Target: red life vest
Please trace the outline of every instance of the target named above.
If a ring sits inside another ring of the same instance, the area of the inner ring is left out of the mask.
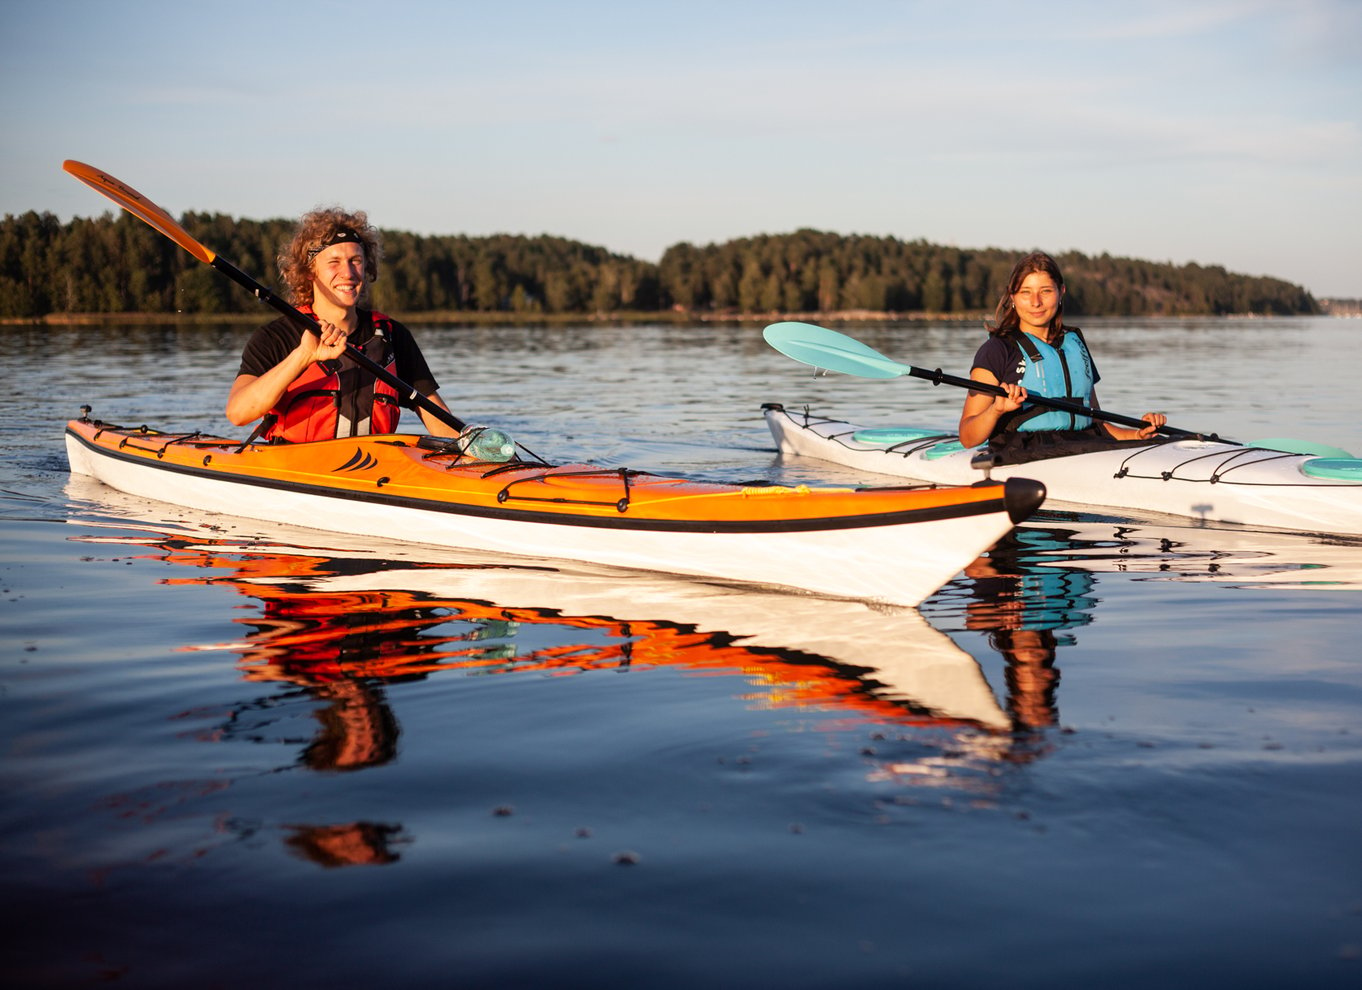
[[[351,436],[394,432],[399,419],[398,392],[343,356],[335,360],[313,363],[289,385],[269,414],[276,418],[263,436],[270,441],[302,442]],[[362,348],[369,358],[396,376],[396,361],[391,337],[393,321],[375,310],[371,315],[374,333]],[[312,316],[310,308],[299,307],[302,312]]]

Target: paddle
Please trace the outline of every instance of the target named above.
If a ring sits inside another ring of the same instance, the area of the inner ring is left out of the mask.
[[[208,264],[250,291],[259,299],[302,326],[319,333],[321,325],[314,318],[304,314],[256,280],[196,240],[164,210],[119,180],[89,165],[73,160],[63,162],[63,169],[96,190],[176,243],[200,261]],[[465,425],[461,420],[391,373],[353,344],[347,344],[347,355],[380,380],[401,393],[421,409],[429,413],[456,431],[462,431]]]
[[[826,370],[865,378],[886,379],[909,376],[940,384],[944,383],[988,394],[1005,395],[1003,387],[946,374],[939,369],[928,371],[892,360],[859,341],[842,333],[805,323],[783,322],[766,326],[763,336],[772,347],[794,360]],[[1100,409],[1093,409],[1076,402],[1031,394],[1027,400],[1037,404],[1141,429],[1149,425],[1146,421]],[[1170,435],[1236,444],[1212,434],[1196,433],[1165,425],[1159,431]]]

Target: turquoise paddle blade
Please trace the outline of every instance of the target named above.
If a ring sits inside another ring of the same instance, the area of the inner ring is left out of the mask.
[[[768,325],[763,332],[764,339],[775,349],[799,362],[829,371],[866,378],[887,379],[895,378],[912,372],[910,366],[892,360],[853,338],[837,332],[810,324],[797,322],[782,322]]]

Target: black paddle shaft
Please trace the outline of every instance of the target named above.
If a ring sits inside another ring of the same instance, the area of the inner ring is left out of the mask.
[[[388,371],[353,344],[347,342],[347,353],[355,362],[418,406],[458,432],[463,431],[465,424],[458,417],[436,404],[423,394]],[[219,255],[214,255],[210,265],[245,288],[263,302],[297,323],[301,327],[319,333],[321,328],[317,320],[303,313],[255,279]]]
[[[1076,402],[1028,393],[1028,401],[1043,406],[1136,428],[1142,428],[1149,425],[1146,421],[1116,413],[1088,407]],[[935,385],[948,384],[996,396],[1006,396],[1006,390],[1000,386],[947,374],[938,369],[932,371],[905,365],[909,376],[931,382]],[[1226,442],[1214,434],[1201,434],[1166,425],[1159,428],[1159,432],[1187,438]]]

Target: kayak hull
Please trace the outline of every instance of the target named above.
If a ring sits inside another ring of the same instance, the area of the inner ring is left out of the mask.
[[[346,533],[500,553],[554,557],[640,570],[660,571],[903,605],[917,605],[1041,504],[1044,489],[1030,482],[953,488],[799,489],[718,485],[586,465],[470,463],[454,454],[433,449],[417,435],[363,437],[294,445],[243,445],[221,438],[122,428],[76,419],[67,424],[66,440],[71,472],[89,475],[120,491],[204,510]]]
[[[1050,504],[1063,503],[1080,508],[1098,507],[1158,512],[1210,522],[1239,524],[1258,529],[1279,529],[1332,534],[1362,534],[1362,479],[1311,476],[1312,464],[1338,463],[1314,456],[1213,441],[1181,440],[1151,444],[1122,444],[1112,449],[988,469],[988,477],[1003,480],[1021,475],[1044,483]],[[877,431],[769,403],[762,408],[780,453],[811,457],[878,474],[946,485],[968,484],[985,476],[982,469],[971,464],[977,451],[961,448],[955,435],[925,431]]]

